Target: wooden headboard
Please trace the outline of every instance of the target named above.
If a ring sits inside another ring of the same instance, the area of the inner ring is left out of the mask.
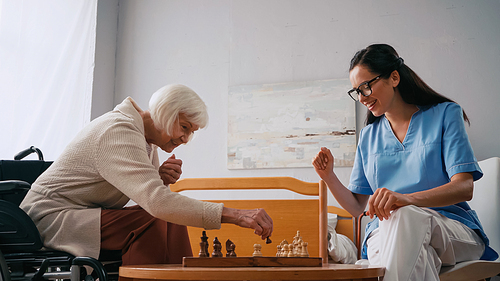
[[[257,193],[259,189],[285,189],[303,195],[307,195],[307,199],[274,199],[274,198],[254,200],[208,200],[206,201],[224,203],[226,207],[246,209],[264,208],[273,220],[274,228],[271,238],[273,243],[266,245],[252,230],[229,224],[223,224],[220,230],[206,230],[210,245],[208,252],[212,253],[212,241],[216,236],[223,246],[223,252],[225,256],[225,243],[228,238],[236,245],[235,253],[239,256],[251,256],[253,252],[253,245],[257,243],[262,245],[262,252],[264,256],[275,256],[278,244],[285,239],[290,243],[299,230],[303,240],[308,243],[308,252],[311,257],[322,257],[325,264],[328,260],[327,243],[327,203],[326,184],[322,181],[315,183],[306,182],[290,177],[238,177],[236,178],[195,178],[183,179],[169,186],[171,190],[177,192],[188,190],[242,190],[255,189]],[[194,256],[198,256],[203,228],[188,227],[189,234]],[[352,224],[350,231],[352,238]],[[337,229],[339,233],[345,231]]]
[[[329,206],[327,207],[328,213],[338,214],[337,215],[337,219],[336,232],[344,235],[351,239],[352,242],[356,244],[356,233],[355,229],[356,225],[356,218],[351,215],[350,213],[343,209],[338,207],[333,206]]]

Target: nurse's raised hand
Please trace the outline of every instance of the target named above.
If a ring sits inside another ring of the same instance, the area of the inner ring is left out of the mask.
[[[312,163],[318,175],[323,179],[324,179],[331,173],[333,173],[334,163],[334,158],[330,150],[325,147],[322,147],[320,151],[317,155],[313,158]]]

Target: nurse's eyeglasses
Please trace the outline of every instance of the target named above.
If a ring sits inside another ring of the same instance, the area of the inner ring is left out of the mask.
[[[355,101],[359,101],[359,95],[362,95],[366,97],[370,96],[372,94],[372,90],[369,84],[381,78],[384,75],[380,75],[368,81],[362,83],[356,88],[351,89],[347,92],[350,97]]]

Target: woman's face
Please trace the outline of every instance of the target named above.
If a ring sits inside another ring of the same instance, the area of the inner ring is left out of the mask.
[[[189,122],[185,115],[181,113],[178,118],[178,123],[174,124],[173,131],[171,136],[167,134],[164,130],[156,130],[155,136],[151,138],[149,142],[156,145],[166,152],[171,153],[174,149],[180,145],[188,142],[189,138],[193,133],[199,129],[199,126],[196,125]]]
[[[373,115],[377,117],[382,115],[393,108],[396,95],[400,95],[398,94],[395,87],[399,84],[399,75],[394,76],[395,72],[393,72],[389,78],[383,78],[377,79],[369,84],[372,93],[367,97],[358,94],[359,101],[371,111]],[[362,65],[358,65],[351,70],[349,75],[351,84],[352,84],[353,88],[357,88],[360,84],[371,80],[379,75],[371,72]]]

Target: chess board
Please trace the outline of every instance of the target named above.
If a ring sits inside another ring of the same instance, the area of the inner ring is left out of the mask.
[[[322,257],[183,257],[183,267],[318,267],[322,266]]]

